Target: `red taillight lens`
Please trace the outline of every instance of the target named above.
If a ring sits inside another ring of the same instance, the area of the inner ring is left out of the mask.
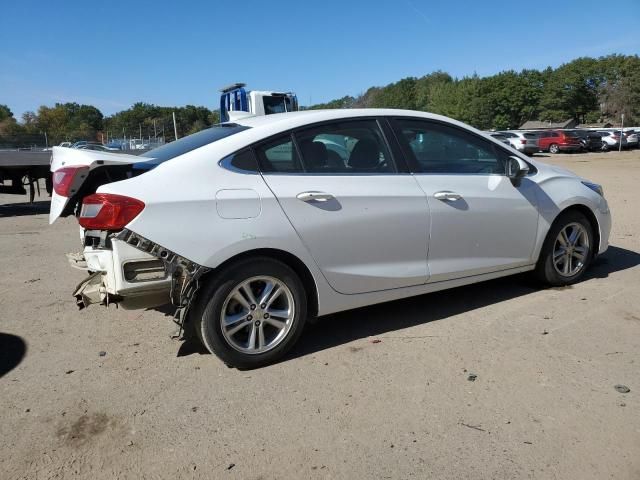
[[[145,206],[142,201],[132,198],[119,195],[103,193],[97,193],[84,198],[79,218],[79,222],[82,227],[86,229],[99,230],[120,230],[141,213]]]
[[[53,187],[56,193],[61,196],[68,197],[74,194],[82,183],[80,180],[83,180],[88,174],[89,170],[89,166],[73,166],[69,167],[65,167],[57,170],[52,174],[52,179]]]
[[[526,144],[526,139],[520,139],[520,143],[522,144]]]

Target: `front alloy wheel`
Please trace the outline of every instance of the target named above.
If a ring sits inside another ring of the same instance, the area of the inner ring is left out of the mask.
[[[562,277],[570,277],[574,276],[584,268],[589,250],[589,237],[585,228],[579,223],[574,222],[567,225],[561,230],[556,239],[553,255],[553,263],[556,270]]]
[[[560,150],[558,145],[556,144],[551,144],[550,147],[550,153],[555,154],[559,153]]]
[[[582,212],[570,210],[561,214],[556,220],[549,231],[541,250],[535,272],[538,278],[545,283],[555,286],[565,286],[576,282],[583,276],[593,257],[595,246],[592,225]]]

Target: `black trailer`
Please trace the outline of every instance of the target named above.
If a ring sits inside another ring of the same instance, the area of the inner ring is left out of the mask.
[[[0,193],[19,194],[26,194],[27,191],[25,187],[29,186],[29,197],[31,204],[35,197],[36,190],[39,192],[40,187],[39,180],[44,178],[47,192],[51,195],[52,189],[52,182],[50,170],[51,156],[51,151],[32,151],[10,150],[0,150]]]

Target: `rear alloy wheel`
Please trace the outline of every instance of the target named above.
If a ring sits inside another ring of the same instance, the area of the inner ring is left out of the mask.
[[[609,150],[609,145],[607,143],[603,141],[601,145],[601,151],[606,152]]]
[[[561,215],[556,221],[549,232],[542,249],[536,270],[537,276],[544,282],[554,286],[562,286],[574,283],[580,279],[587,268],[593,256],[594,241],[591,224],[582,213],[575,211],[570,211]]]
[[[555,154],[559,153],[560,151],[559,146],[556,144],[551,144],[549,149],[550,153]]]
[[[306,293],[300,280],[293,270],[279,261],[267,258],[254,258],[245,260],[217,274],[214,281],[204,289],[200,297],[199,307],[195,312],[196,330],[205,347],[229,365],[238,368],[256,368],[272,363],[286,353],[300,336],[306,319]]]

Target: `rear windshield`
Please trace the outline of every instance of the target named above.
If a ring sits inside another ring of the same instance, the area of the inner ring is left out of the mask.
[[[141,157],[153,158],[153,160],[136,164],[135,163],[134,168],[145,169],[150,169],[166,161],[206,145],[248,129],[251,127],[230,123],[223,123],[182,138],[149,151],[139,156]]]

